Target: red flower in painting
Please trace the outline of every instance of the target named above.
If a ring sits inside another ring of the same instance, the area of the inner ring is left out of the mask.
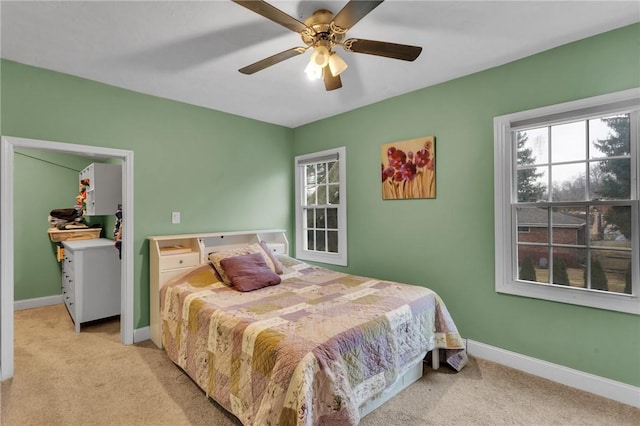
[[[399,169],[406,161],[407,155],[401,150],[392,147],[388,149],[388,153],[389,165],[394,168]]]
[[[405,180],[409,181],[413,180],[416,176],[416,171],[417,173],[416,165],[412,163],[414,162],[409,161],[407,162],[401,166],[400,171],[402,175]]]
[[[427,150],[423,148],[416,153],[416,159],[415,161],[416,167],[420,168],[425,167],[429,159],[429,154]]]
[[[394,174],[394,168],[389,166],[385,170],[383,164],[381,164],[382,172],[382,181],[383,183],[386,179],[390,179],[393,178]]]
[[[435,162],[433,158],[431,158],[428,162],[426,166],[429,170],[433,171],[435,166]]]

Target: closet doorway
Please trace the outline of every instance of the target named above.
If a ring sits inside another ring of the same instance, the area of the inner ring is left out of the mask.
[[[132,344],[134,339],[133,316],[133,300],[134,296],[133,281],[134,202],[133,197],[133,151],[100,147],[3,136],[0,140],[0,380],[5,380],[14,376],[14,254],[14,149],[26,148],[75,155],[100,161],[108,158],[120,160],[122,165],[122,213],[126,220],[126,228],[122,240],[121,297],[120,335],[122,344]]]

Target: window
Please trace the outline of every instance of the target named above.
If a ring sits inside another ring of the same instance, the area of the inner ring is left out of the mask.
[[[346,149],[342,147],[325,151],[295,157],[296,172],[295,176],[296,218],[296,258],[345,266],[347,266],[347,257],[346,190]]]
[[[634,89],[494,118],[496,292],[505,293],[632,313],[640,314],[640,286],[639,151],[640,89]]]

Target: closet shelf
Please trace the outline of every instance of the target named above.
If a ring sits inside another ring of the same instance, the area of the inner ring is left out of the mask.
[[[49,228],[48,233],[51,241],[56,242],[68,241],[85,240],[97,239],[100,238],[101,228],[90,228],[80,229],[64,230],[60,230],[56,228]]]

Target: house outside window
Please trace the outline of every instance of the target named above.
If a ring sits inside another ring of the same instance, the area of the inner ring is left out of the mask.
[[[496,267],[496,292],[505,293],[640,314],[639,177],[639,152],[640,88],[494,118]]]
[[[346,211],[346,147],[341,147],[320,152],[303,155],[295,157],[296,244],[296,257],[300,259],[347,266],[347,234]]]

